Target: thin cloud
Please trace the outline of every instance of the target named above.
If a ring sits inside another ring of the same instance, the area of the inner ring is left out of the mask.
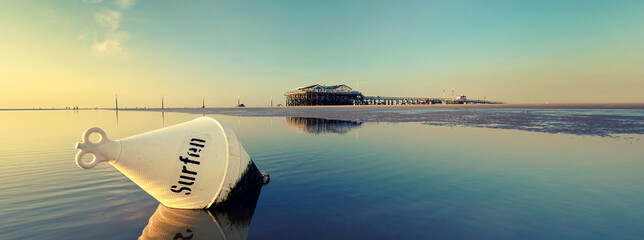
[[[134,4],[136,2],[133,0],[117,0],[117,4],[121,9],[125,9]]]
[[[95,38],[92,48],[93,53],[102,56],[128,56],[132,54],[127,50],[123,44],[124,41],[129,38],[129,34],[124,31],[112,33],[106,35],[104,41],[99,41]]]
[[[99,12],[95,13],[95,19],[101,26],[109,29],[110,30],[116,30],[120,27],[120,23],[122,19],[122,13],[115,11],[105,9]]]
[[[116,5],[121,9],[117,10],[104,9],[94,14],[95,20],[102,29],[103,29],[99,35],[95,31],[92,47],[92,52],[99,56],[127,56],[131,55],[124,44],[129,37],[130,36],[128,32],[120,30],[119,29],[123,20],[123,15],[122,11],[134,4],[134,0],[116,0]]]

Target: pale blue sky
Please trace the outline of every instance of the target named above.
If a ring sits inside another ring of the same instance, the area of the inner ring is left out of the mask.
[[[226,2],[204,1],[71,1],[7,1],[0,4],[0,54],[0,108],[83,105],[108,107],[112,105],[115,92],[123,106],[158,107],[161,94],[165,94],[167,105],[172,107],[199,106],[204,95],[208,106],[234,106],[239,95],[248,106],[267,106],[272,96],[275,103],[284,103],[284,90],[310,84],[346,84],[368,95],[440,97],[443,88],[469,97],[518,103],[537,102],[644,102],[644,1],[242,1]]]

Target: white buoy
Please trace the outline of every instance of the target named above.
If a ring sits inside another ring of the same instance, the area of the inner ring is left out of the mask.
[[[111,164],[165,206],[172,208],[189,209],[205,209],[213,207],[225,202],[239,185],[243,185],[245,181],[255,181],[260,175],[256,167],[230,127],[224,123],[209,117],[201,117],[190,121],[141,134],[115,141],[108,139],[104,131],[99,128],[90,128],[83,133],[82,142],[76,144],[76,148],[81,150],[76,154],[76,162],[79,167],[87,169],[92,168],[101,162],[107,162]],[[90,135],[95,133],[100,134],[100,140],[94,143],[89,140]],[[91,162],[83,162],[83,156],[87,154],[95,156]],[[250,180],[245,176],[254,176]]]

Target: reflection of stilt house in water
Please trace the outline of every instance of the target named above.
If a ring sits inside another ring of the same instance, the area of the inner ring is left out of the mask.
[[[341,134],[345,134],[356,128],[360,128],[363,123],[359,122],[340,120],[333,120],[313,118],[291,117],[286,117],[286,125],[295,129],[299,132],[314,134],[335,133]]]
[[[361,101],[362,97],[363,97],[361,93],[357,91],[353,91],[350,87],[344,84],[339,85],[327,86],[317,84],[308,86],[291,89],[285,93],[287,106],[304,106],[327,105],[354,105],[357,101]]]

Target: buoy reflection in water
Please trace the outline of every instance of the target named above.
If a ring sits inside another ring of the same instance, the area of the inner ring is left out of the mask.
[[[259,194],[258,190],[254,202],[249,202],[239,203],[227,208],[220,208],[205,210],[177,209],[166,207],[160,204],[154,214],[150,217],[148,225],[144,229],[139,239],[147,240],[166,239],[171,239],[178,240],[183,239],[187,240],[192,239],[229,239],[242,240],[247,238],[251,221]]]

